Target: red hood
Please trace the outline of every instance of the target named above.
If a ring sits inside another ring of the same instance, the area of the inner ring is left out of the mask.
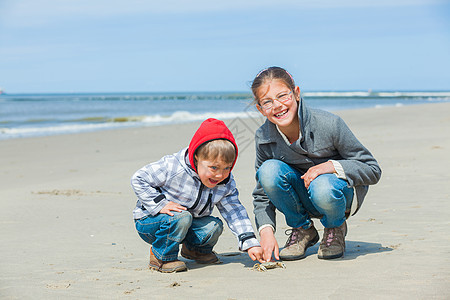
[[[189,145],[188,151],[189,159],[192,168],[197,172],[194,162],[194,155],[196,150],[203,144],[209,141],[220,139],[224,139],[230,141],[234,145],[236,152],[236,157],[232,165],[232,169],[233,168],[237,158],[238,152],[238,148],[234,138],[230,130],[228,129],[223,121],[212,118],[209,118],[202,123],[199,128],[195,133]]]

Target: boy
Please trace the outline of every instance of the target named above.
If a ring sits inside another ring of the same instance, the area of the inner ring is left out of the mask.
[[[187,270],[185,263],[178,260],[179,245],[182,244],[181,255],[185,258],[194,260],[199,263],[218,263],[218,258],[212,250],[223,230],[222,220],[210,215],[215,204],[239,242],[239,249],[247,252],[252,260],[262,260],[262,250],[256,238],[250,221],[244,208],[238,199],[238,191],[231,172],[237,158],[238,150],[233,135],[222,121],[210,118],[204,121],[194,135],[188,147],[172,155],[168,155],[156,162],[148,165],[139,170],[133,175],[131,183],[138,198],[136,207],[133,212],[136,228],[142,239],[151,245],[149,268],[167,273]]]

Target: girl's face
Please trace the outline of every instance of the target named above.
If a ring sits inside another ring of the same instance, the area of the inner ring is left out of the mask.
[[[264,84],[259,87],[257,95],[258,103],[256,106],[259,111],[271,122],[280,127],[287,127],[294,123],[294,121],[298,120],[298,96],[300,91],[298,85],[293,91],[280,80],[275,79]],[[271,104],[273,105],[267,108]]]

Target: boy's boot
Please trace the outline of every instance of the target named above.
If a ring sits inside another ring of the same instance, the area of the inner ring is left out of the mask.
[[[150,269],[159,271],[164,273],[168,273],[185,271],[188,269],[187,268],[184,262],[178,260],[170,261],[162,261],[157,258],[153,253],[151,247],[150,250],[150,258],[149,267]]]
[[[181,252],[181,256],[187,259],[191,259],[196,261],[197,263],[204,264],[209,264],[218,262],[219,260],[214,252],[208,253],[202,253],[194,250],[190,250],[185,244],[182,244]]]
[[[347,225],[345,220],[341,226],[334,228],[325,228],[323,238],[319,247],[318,254],[318,259],[332,259],[342,257],[344,253],[345,249],[345,237],[347,233]]]
[[[306,249],[312,246],[317,243],[319,239],[319,235],[312,222],[311,223],[311,227],[307,229],[299,228],[294,228],[286,230],[286,235],[290,231],[289,237],[285,245],[284,249],[281,250],[279,256],[281,260],[296,260],[304,258],[306,255]]]

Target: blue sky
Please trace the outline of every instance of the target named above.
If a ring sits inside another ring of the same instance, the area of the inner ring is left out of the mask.
[[[168,92],[191,91],[249,91],[249,83],[262,68],[275,65],[284,67],[291,72],[302,91],[335,90],[450,90],[450,1],[436,0],[380,0],[376,1],[352,0],[281,1],[231,0],[218,2],[199,0],[184,1],[174,0],[157,1],[125,0],[0,0],[0,85],[7,93],[80,92]]]

